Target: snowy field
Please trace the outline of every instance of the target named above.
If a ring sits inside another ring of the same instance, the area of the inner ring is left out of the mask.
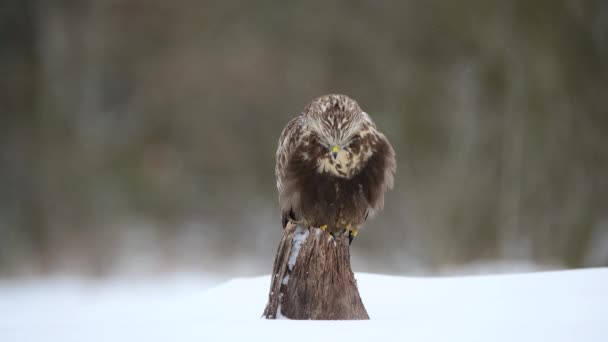
[[[129,282],[125,281],[91,282],[70,279],[25,283],[0,282],[0,341],[204,341],[415,341],[591,341],[608,342],[608,268],[509,275],[434,278],[412,278],[364,274],[356,274],[362,298],[371,317],[371,321],[313,321],[265,320],[260,318],[266,302],[269,283],[269,276],[246,279],[235,279],[222,284],[196,277],[178,277],[169,280]]]

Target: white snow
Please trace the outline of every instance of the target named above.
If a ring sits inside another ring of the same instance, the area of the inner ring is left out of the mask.
[[[246,279],[235,279],[210,289],[208,283],[194,278],[169,281],[132,284],[125,282],[89,283],[74,280],[30,283],[0,283],[0,341],[147,341],[339,341],[488,341],[565,341],[608,342],[608,268],[593,269],[506,275],[433,278],[411,278],[357,273],[357,278],[362,299],[371,317],[371,321],[313,321],[267,320],[260,318],[267,299],[270,282],[270,276]]]
[[[292,246],[289,257],[288,262],[288,268],[291,272],[295,264],[300,251],[302,245],[308,236],[309,234],[309,230],[299,225],[296,228],[292,242]]]

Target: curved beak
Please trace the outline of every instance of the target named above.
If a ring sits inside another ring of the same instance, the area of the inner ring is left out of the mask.
[[[331,150],[331,154],[334,159],[336,159],[339,151],[340,151],[340,148],[337,146],[333,146]]]

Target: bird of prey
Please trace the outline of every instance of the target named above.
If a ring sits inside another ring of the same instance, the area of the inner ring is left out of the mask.
[[[349,244],[357,234],[359,229],[365,221],[383,207],[385,192],[392,188],[396,169],[395,152],[385,136],[378,129],[368,114],[363,112],[356,101],[345,95],[329,94],[315,99],[296,117],[289,121],[281,134],[278,145],[275,169],[283,229],[290,220],[307,226],[320,228],[332,235],[348,232]]]

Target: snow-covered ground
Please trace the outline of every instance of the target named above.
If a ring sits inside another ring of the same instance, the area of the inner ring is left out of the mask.
[[[428,278],[412,278],[366,274],[357,274],[361,296],[371,317],[371,321],[309,321],[265,320],[260,318],[266,302],[269,283],[269,276],[246,279],[236,279],[210,288],[211,282],[197,278],[181,277],[170,280],[130,283],[125,281],[94,283],[70,280],[60,280],[30,283],[0,283],[0,341],[263,341],[468,341],[599,341],[608,342],[608,268],[571,271],[547,272],[511,275]]]

